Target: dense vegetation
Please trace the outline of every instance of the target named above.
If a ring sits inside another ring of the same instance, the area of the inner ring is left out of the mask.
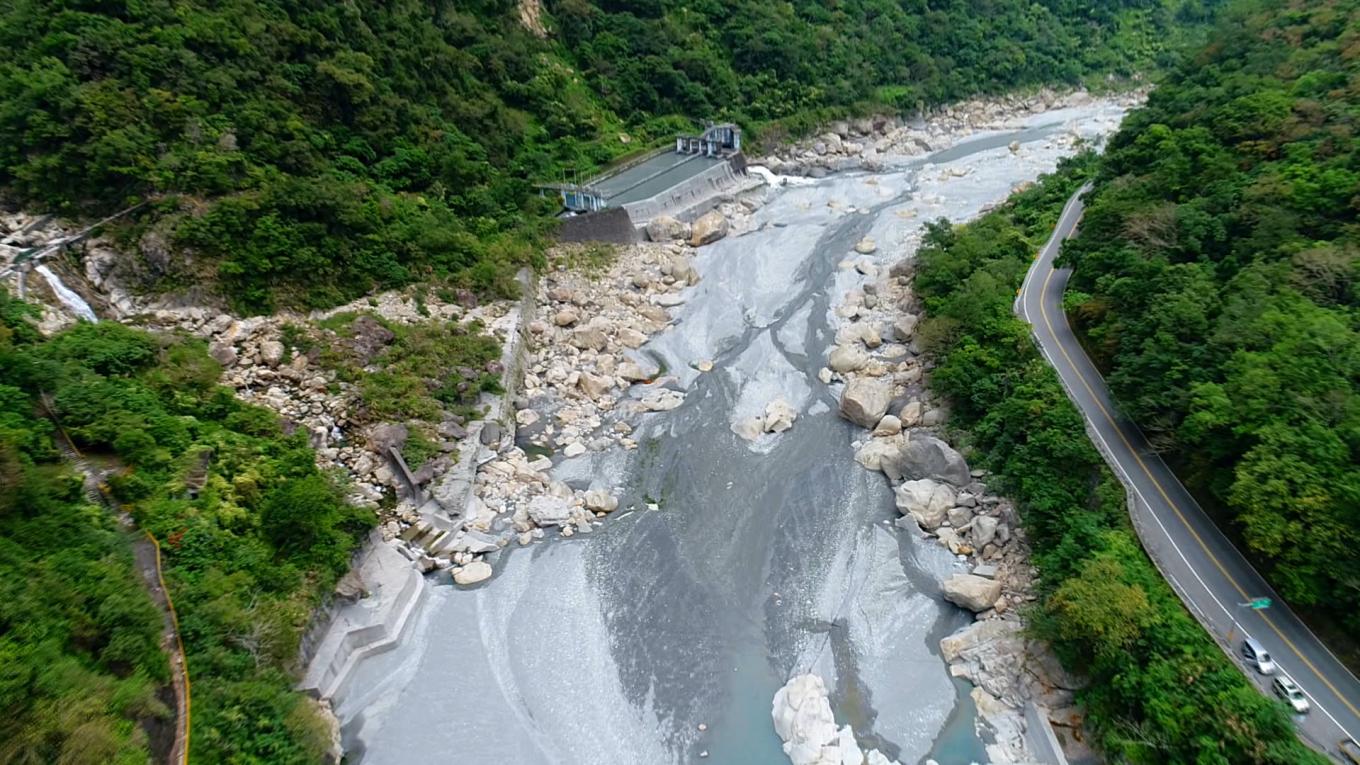
[[[1234,11],[1214,36],[1214,43],[1174,72],[1114,140],[1068,258],[1076,269],[1070,301],[1118,400],[1176,466],[1186,483],[1237,533],[1270,580],[1292,605],[1337,623],[1352,640],[1360,629],[1360,227],[1360,2],[1266,3]]]
[[[85,500],[81,477],[63,464],[52,440],[53,426],[35,406],[31,390],[23,385],[38,335],[24,320],[25,306],[0,298],[0,762],[143,765],[149,758],[148,737],[138,723],[171,715],[155,694],[170,675],[159,645],[161,621],[135,570],[130,549],[111,517]]]
[[[764,2],[559,0],[542,9],[536,0],[288,2],[265,0],[112,2],[15,0],[0,8],[0,115],[0,186],[24,203],[70,212],[114,209],[143,197],[159,200],[128,237],[142,242],[156,288],[217,284],[238,310],[330,306],[373,290],[434,277],[492,292],[508,288],[506,269],[533,260],[534,245],[548,219],[529,184],[589,168],[706,118],[735,118],[751,127],[792,116],[794,125],[851,109],[900,108],[1037,83],[1072,82],[1092,72],[1128,73],[1159,60],[1179,30],[1198,21],[1205,3],[1194,0],[1116,0],[1095,5],[1068,0],[914,3],[879,0]],[[165,258],[168,247],[196,252],[193,261]]]
[[[101,510],[86,504],[79,480],[58,462],[51,421],[40,416],[42,397],[77,447],[111,469],[109,489],[143,527],[161,540],[167,584],[176,605],[194,690],[193,751],[195,762],[286,762],[315,759],[328,743],[309,706],[291,688],[298,641],[315,605],[347,565],[351,548],[373,519],[343,504],[331,479],[319,473],[303,434],[285,436],[275,414],[240,402],[217,382],[221,370],[198,341],[151,335],[113,323],[83,324],[44,341],[33,331],[27,306],[0,293],[0,474],[4,478],[0,498],[0,701],[0,760],[22,762],[147,762],[146,741],[135,724],[170,713],[153,695],[169,675],[158,645],[160,619],[131,567],[131,555]]]
[[[500,343],[475,321],[466,325],[450,320],[434,320],[413,324],[398,324],[373,313],[343,312],[310,326],[289,325],[286,331],[289,349],[313,358],[320,367],[336,371],[337,380],[358,386],[360,402],[352,416],[359,421],[417,421],[439,423],[450,414],[470,418],[478,413],[474,407],[481,392],[500,391]]]
[[[1113,763],[1292,764],[1325,762],[1297,740],[1283,705],[1258,693],[1187,612],[1143,552],[1129,524],[1123,492],[1087,438],[1082,419],[1031,342],[1027,326],[1012,314],[1013,299],[1035,252],[1050,233],[1065,200],[1093,170],[1097,160],[1087,154],[996,211],[967,226],[951,228],[947,222],[932,225],[919,255],[915,284],[926,305],[921,337],[936,364],[930,386],[953,403],[953,421],[1006,493],[1016,499],[1040,574],[1041,602],[1031,615],[1032,629],[1053,644],[1064,664],[1090,678],[1090,686],[1078,695],[1099,746]]]

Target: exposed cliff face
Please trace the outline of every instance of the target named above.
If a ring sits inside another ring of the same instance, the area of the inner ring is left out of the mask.
[[[520,22],[525,29],[535,36],[541,39],[547,37],[547,31],[544,25],[541,0],[520,0],[518,4],[518,13]]]

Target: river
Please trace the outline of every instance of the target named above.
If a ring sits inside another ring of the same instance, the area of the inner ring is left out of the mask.
[[[885,266],[915,246],[923,220],[966,220],[1075,150],[1064,135],[1105,136],[1117,126],[1123,108],[1100,102],[1034,116],[1018,130],[980,136],[943,152],[875,172],[852,172],[774,190],[752,219],[756,230],[701,248],[694,262],[704,279],[675,311],[676,326],[645,345],[689,390],[682,407],[640,420],[635,451],[617,449],[558,462],[555,477],[580,484],[602,476],[623,490],[623,510],[594,533],[510,551],[498,562],[498,576],[471,591],[437,584],[400,648],[362,663],[337,707],[349,756],[368,765],[395,763],[551,763],[593,765],[706,761],[736,765],[787,765],[769,718],[772,695],[791,674],[812,671],[826,679],[838,721],[853,725],[861,743],[912,765],[930,755],[944,765],[986,761],[964,685],[949,678],[937,641],[971,618],[939,597],[939,582],[962,567],[945,549],[890,525],[897,516],[887,482],[853,462],[854,442],[867,434],[836,415],[836,394],[815,377],[835,336],[835,302],[862,279],[844,263],[865,234],[880,243],[875,257]],[[763,408],[776,395],[800,411],[793,429],[749,443],[733,434],[732,423]],[[690,366],[698,359],[713,359],[714,371],[702,375]]]

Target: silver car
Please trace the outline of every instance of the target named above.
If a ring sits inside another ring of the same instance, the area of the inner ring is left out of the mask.
[[[1310,704],[1300,688],[1288,676],[1280,675],[1272,682],[1272,688],[1277,696],[1286,701],[1296,713],[1301,714],[1307,713],[1310,708]]]
[[[1272,675],[1276,670],[1276,666],[1264,646],[1252,638],[1247,638],[1241,643],[1240,652],[1245,661],[1263,675]]]

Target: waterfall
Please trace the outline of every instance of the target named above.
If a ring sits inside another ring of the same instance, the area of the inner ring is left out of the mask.
[[[34,268],[45,279],[60,302],[79,318],[89,322],[94,323],[98,321],[96,314],[80,295],[70,289],[45,265],[38,265]]]

